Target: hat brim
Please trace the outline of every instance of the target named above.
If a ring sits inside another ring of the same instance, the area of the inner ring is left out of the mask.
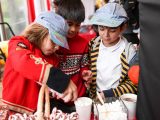
[[[67,49],[69,49],[69,47],[66,37],[63,36],[57,32],[52,30],[52,31],[51,33],[49,29],[49,33],[52,41],[56,44]]]
[[[104,26],[111,27],[117,27],[121,25],[122,23],[126,21],[127,20],[122,19],[120,20],[116,20],[111,18],[107,18],[106,16],[106,18],[98,17],[93,17],[90,21],[91,24]]]

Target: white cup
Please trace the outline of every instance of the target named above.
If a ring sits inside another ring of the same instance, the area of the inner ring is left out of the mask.
[[[134,120],[136,116],[136,107],[137,99],[137,95],[130,93],[126,93],[128,94],[122,94],[124,95],[120,96],[128,111],[128,120]]]
[[[79,118],[78,120],[90,120],[91,114],[92,99],[91,99],[87,97],[81,97],[77,99],[74,103],[75,103],[76,110],[77,114],[78,112]]]

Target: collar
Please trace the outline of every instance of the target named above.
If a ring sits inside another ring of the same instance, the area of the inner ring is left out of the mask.
[[[101,39],[100,48],[98,49],[102,50],[106,50],[112,52],[113,52],[119,48],[124,42],[122,38],[120,36],[120,38],[118,42],[118,43],[113,46],[108,47],[104,46],[103,42],[102,41]]]

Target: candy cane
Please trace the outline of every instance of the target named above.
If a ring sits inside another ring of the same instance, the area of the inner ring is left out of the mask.
[[[39,112],[39,111],[34,115],[28,115],[24,113],[23,115],[18,113],[14,114],[15,115],[10,115],[8,120],[43,120],[41,119],[46,120],[78,120],[78,114],[75,112],[69,113],[71,114],[65,113],[64,113],[60,110],[56,109],[58,108],[53,108],[51,115],[47,118],[43,116],[41,118],[40,116],[38,112]],[[40,109],[42,106],[39,106]],[[41,112],[41,109],[40,110]]]
[[[17,118],[18,117],[14,115],[10,115],[8,119],[9,120],[16,120]]]
[[[23,116],[21,114],[17,113],[14,115],[9,116],[9,120],[25,120]]]
[[[78,113],[74,112],[72,112],[69,116],[70,120],[77,120],[78,118]]]
[[[36,117],[36,120],[44,120],[43,111],[44,95],[45,91],[45,86],[47,85],[42,84],[41,88],[39,92],[38,102],[37,107],[37,112],[35,113]]]
[[[47,85],[45,88],[45,109],[44,116],[48,118],[49,118],[50,114],[50,105],[49,92]]]

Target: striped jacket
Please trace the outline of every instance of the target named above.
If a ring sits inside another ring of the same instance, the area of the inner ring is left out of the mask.
[[[137,86],[132,83],[129,79],[127,73],[129,68],[129,64],[128,64],[131,59],[132,59],[136,52],[131,43],[128,43],[126,40],[126,47],[122,53],[120,57],[121,61],[122,69],[120,78],[119,83],[119,85],[115,88],[114,88],[107,90],[103,91],[106,97],[118,97],[125,93],[137,93]],[[98,37],[90,41],[89,46],[89,56],[91,64],[91,70],[93,75],[92,80],[92,82],[90,86],[89,94],[91,98],[95,98],[96,96],[96,81],[97,73],[96,64],[99,51],[99,46],[101,41],[100,37]],[[125,39],[124,37],[123,39]]]

